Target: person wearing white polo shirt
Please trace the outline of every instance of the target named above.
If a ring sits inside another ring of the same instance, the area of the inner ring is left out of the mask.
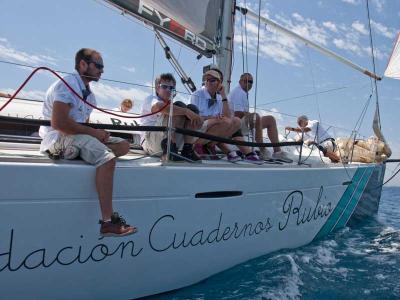
[[[335,140],[325,129],[318,120],[309,120],[307,116],[303,115],[298,117],[297,121],[299,128],[287,127],[286,126],[286,130],[304,134],[310,138],[303,143],[310,145],[314,145],[327,157],[334,163],[338,163],[340,161],[340,157],[335,153],[337,146]]]
[[[239,139],[243,140],[240,133],[240,119],[231,115],[231,111],[228,102],[222,83],[221,73],[219,71],[212,69],[203,74],[203,79],[205,83],[203,87],[192,94],[190,102],[198,107],[200,116],[209,121],[209,122],[213,122],[217,120],[222,120],[227,126],[226,130],[224,133],[224,137],[232,137],[235,139]],[[245,161],[257,164],[261,164],[263,163],[255,152],[252,151],[250,147],[242,146],[238,146],[239,150],[245,155]],[[226,144],[220,143],[217,146],[226,154],[229,161],[234,162],[241,160],[236,151],[230,151]]]
[[[270,115],[261,117],[256,113],[249,113],[249,107],[248,94],[253,84],[253,76],[249,73],[243,73],[240,77],[239,84],[228,94],[229,104],[235,116],[241,119],[241,131],[243,135],[247,135],[251,129],[255,128],[255,139],[257,143],[263,143],[263,129],[267,129],[267,133],[271,143],[279,143],[279,139],[276,121],[274,117]],[[292,162],[292,160],[287,157],[287,153],[281,150],[280,146],[275,146],[273,150],[272,158],[282,160],[288,162]],[[263,159],[269,159],[270,155],[265,147],[260,147],[260,157]],[[254,118],[256,119],[254,127]]]
[[[109,132],[101,129],[95,129],[83,124],[88,122],[93,108],[86,104],[69,89],[63,81],[58,80],[48,89],[43,106],[43,115],[45,119],[51,121],[51,126],[41,126],[39,132],[42,139],[40,150],[49,154],[50,158],[74,159],[78,157],[96,167],[95,182],[98,195],[102,217],[101,221],[100,234],[104,236],[124,236],[135,233],[138,229],[127,224],[123,218],[113,211],[112,195],[113,191],[113,179],[116,162],[116,157],[125,155],[129,150],[129,143],[120,138],[110,136]],[[99,52],[88,48],[82,48],[75,55],[75,73],[67,75],[63,79],[79,96],[92,105],[96,105],[96,99],[90,88],[90,82],[99,80],[104,69],[103,61]]]

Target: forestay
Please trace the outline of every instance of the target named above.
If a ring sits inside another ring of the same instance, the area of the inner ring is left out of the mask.
[[[219,42],[219,21],[222,9],[223,0],[167,0],[163,1],[147,0],[105,0],[125,12],[155,27],[182,43],[192,48],[205,56],[210,57],[214,54]]]

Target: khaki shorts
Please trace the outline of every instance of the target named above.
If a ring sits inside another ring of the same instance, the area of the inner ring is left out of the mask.
[[[81,134],[75,135],[61,135],[55,143],[48,150],[51,154],[56,155],[60,155],[62,158],[71,160],[79,157],[86,162],[97,167],[101,166],[112,159],[116,157],[113,151],[106,145],[113,144],[117,144],[125,140],[121,138],[117,137],[110,137],[108,141],[104,144],[97,139],[89,135]]]
[[[142,141],[142,147],[145,152],[151,155],[161,156],[163,151],[161,145],[162,140],[168,137],[167,136],[168,132],[162,132],[153,131],[149,132],[145,132],[144,137]],[[156,122],[153,126],[167,126],[168,122],[168,115],[163,115],[158,117]],[[176,134],[176,143],[179,149],[183,144],[183,134]],[[202,127],[197,130],[198,132],[205,133],[208,129],[208,120],[203,122]],[[194,138],[195,141],[199,138]]]
[[[163,139],[167,137],[167,132],[159,131],[148,131],[144,133],[144,138],[142,142],[142,146],[144,151],[150,155],[157,155],[161,156],[162,155],[162,151],[161,142]],[[154,126],[167,126],[168,122],[168,115],[160,115],[162,116],[158,116],[157,120]]]
[[[249,113],[242,118],[241,119],[241,128],[240,130],[243,136],[245,136],[249,135],[250,131],[250,126],[249,121],[250,123],[250,117],[252,117]]]

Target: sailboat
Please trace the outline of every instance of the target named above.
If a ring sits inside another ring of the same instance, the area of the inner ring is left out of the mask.
[[[17,136],[13,133],[1,135],[0,152],[1,204],[0,219],[0,285],[3,297],[9,299],[37,298],[42,299],[133,299],[186,287],[250,259],[282,249],[300,247],[346,226],[350,221],[373,216],[378,210],[385,170],[384,162],[361,163],[349,161],[344,164],[331,164],[312,159],[307,166],[300,163],[256,166],[245,164],[232,164],[225,161],[209,161],[201,164],[164,162],[135,151],[117,161],[114,186],[114,202],[139,229],[138,234],[120,239],[106,239],[98,236],[98,227],[93,225],[99,216],[97,196],[93,179],[96,169],[80,161],[54,161],[39,153],[37,137]],[[235,1],[209,0],[198,1],[108,0],[109,4],[153,27],[161,44],[165,44],[162,35],[167,35],[207,57],[214,56],[227,81],[230,77],[232,60],[233,22],[235,11],[251,14],[248,9],[235,7]],[[29,126],[45,123],[36,116],[32,120],[12,117],[3,112],[1,124]],[[129,116],[118,125],[98,117],[104,128],[123,130],[133,127]],[[179,65],[173,55],[168,55],[189,90],[194,90],[194,84]],[[360,68],[364,74],[378,79],[374,73]]]

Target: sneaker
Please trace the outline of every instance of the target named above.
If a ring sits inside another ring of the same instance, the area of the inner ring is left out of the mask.
[[[188,159],[193,161],[197,161],[201,160],[201,159],[192,148],[184,148],[181,152],[181,156]]]
[[[170,155],[169,160],[172,161],[184,161],[184,159],[180,157],[178,153],[178,149],[176,143],[171,143],[170,148]],[[165,160],[166,160],[167,155],[167,139],[163,139],[161,142],[161,147],[163,151],[162,159]]]
[[[260,165],[264,163],[265,162],[261,159],[259,157],[255,152],[250,152],[250,153],[246,155],[244,161]]]
[[[230,162],[234,163],[242,160],[242,158],[235,152],[237,151],[233,151],[227,154],[227,160]]]
[[[293,161],[293,160],[289,158],[287,153],[283,151],[278,151],[280,152],[275,152],[272,154],[272,158],[277,160],[282,161],[286,163],[292,163]]]
[[[213,160],[217,160],[220,158],[217,155],[216,146],[214,145],[207,144],[205,145],[204,145],[206,150],[208,154],[210,159]]]
[[[126,221],[116,212],[114,212],[111,217],[111,221],[109,221],[105,222],[101,220],[100,219],[99,224],[101,224],[100,230],[100,234],[103,236],[113,236],[117,237],[120,236],[124,236],[133,234],[137,232],[137,228],[132,226],[128,224],[126,224]]]
[[[272,156],[271,158],[271,154],[269,150],[265,149],[264,150],[260,150],[259,153],[259,155],[260,159],[265,160],[271,160]]]

